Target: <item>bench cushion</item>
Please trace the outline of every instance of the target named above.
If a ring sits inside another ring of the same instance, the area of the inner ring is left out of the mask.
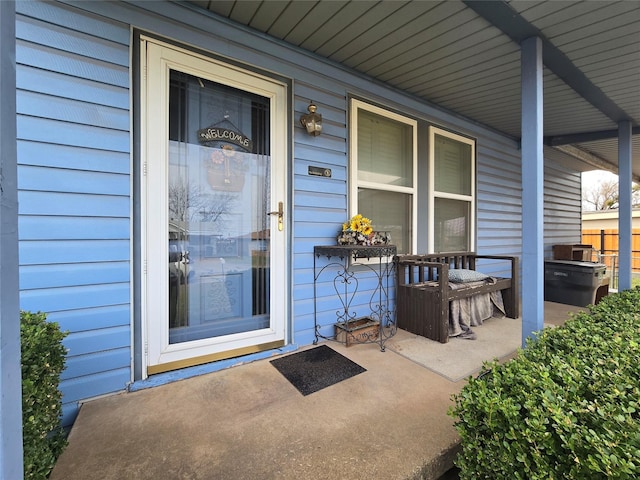
[[[489,278],[489,276],[477,271],[473,270],[465,269],[449,269],[449,281],[454,283],[458,283],[475,282],[485,280]]]

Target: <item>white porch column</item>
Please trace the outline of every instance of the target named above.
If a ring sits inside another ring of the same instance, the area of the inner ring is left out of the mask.
[[[536,36],[523,41],[521,45],[522,147],[522,277],[522,346],[534,331],[542,330],[544,323],[544,251],[543,236],[544,232],[543,209],[543,119],[542,40]]]
[[[631,288],[632,268],[632,127],[630,121],[623,121],[619,123],[618,142],[619,187],[619,213],[618,224],[619,235],[618,286],[619,290],[627,290]]]
[[[18,268],[17,178],[16,154],[16,73],[15,50],[15,1],[0,1],[0,479],[23,479],[23,469],[21,387]]]

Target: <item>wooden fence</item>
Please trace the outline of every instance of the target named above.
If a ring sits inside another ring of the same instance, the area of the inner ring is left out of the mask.
[[[617,229],[586,229],[582,231],[582,243],[592,245],[594,249],[594,256],[593,261],[599,261],[606,264],[608,269],[616,273],[617,265],[617,259],[619,252],[619,241]],[[632,257],[631,266],[633,272],[640,272],[640,229],[632,229]]]

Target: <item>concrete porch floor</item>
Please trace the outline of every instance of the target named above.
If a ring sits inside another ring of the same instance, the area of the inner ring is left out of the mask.
[[[348,347],[330,341],[329,346],[365,368],[366,372],[304,397],[266,359],[136,392],[118,394],[86,402],[82,407],[69,437],[69,444],[50,476],[50,480],[190,479],[294,480],[307,479],[437,479],[452,467],[459,445],[459,439],[447,411],[452,404],[451,396],[464,386],[465,381],[453,382],[389,350],[382,352],[376,344]],[[545,302],[545,323],[561,324],[580,307]]]

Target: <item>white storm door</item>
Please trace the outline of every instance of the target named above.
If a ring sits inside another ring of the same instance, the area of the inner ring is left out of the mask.
[[[147,372],[151,374],[279,347],[285,344],[287,311],[286,232],[286,174],[287,144],[286,85],[249,71],[148,39],[143,39],[141,47],[144,77],[142,81],[143,140],[142,145],[142,181],[143,303]]]

